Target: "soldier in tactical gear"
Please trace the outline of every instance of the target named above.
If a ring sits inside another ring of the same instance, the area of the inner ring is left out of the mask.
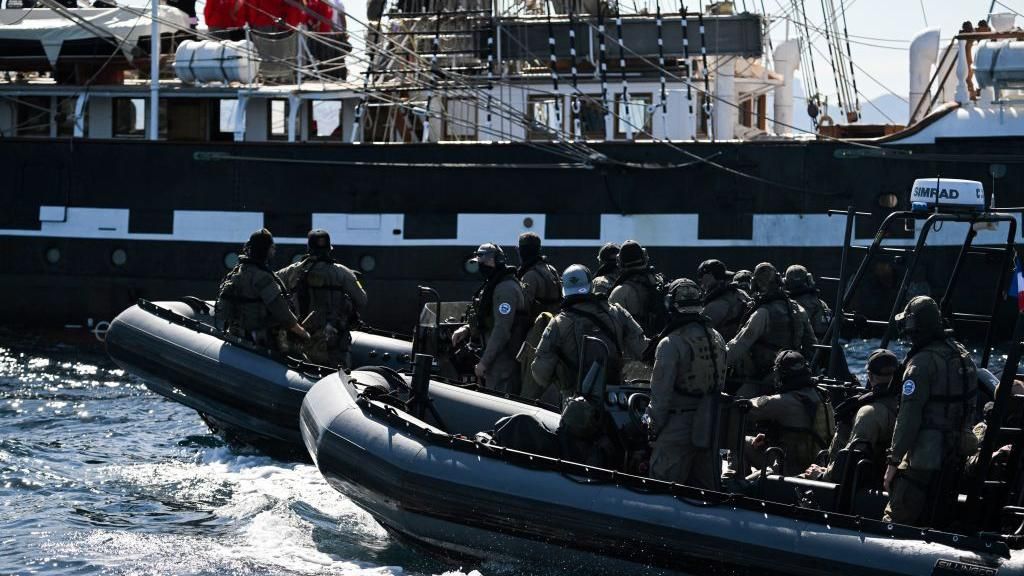
[[[742,368],[748,353],[750,361],[749,373],[742,374],[748,381],[737,394],[743,395],[764,393],[764,385],[772,371],[776,356],[783,350],[796,350],[809,357],[817,341],[806,313],[801,306],[787,297],[782,287],[778,272],[771,263],[760,263],[755,269],[752,280],[754,300],[737,335],[728,342],[728,362],[730,367]]]
[[[567,268],[562,275],[563,299],[559,312],[548,325],[543,334],[531,369],[534,377],[541,386],[556,384],[565,397],[580,394],[580,384],[593,362],[583,356],[584,348],[581,344],[585,336],[593,336],[605,342],[612,355],[605,364],[605,384],[617,385],[622,384],[622,369],[624,357],[639,359],[649,343],[638,323],[627,311],[617,305],[609,303],[606,297],[591,293],[591,272],[584,266],[576,264]]]
[[[829,465],[823,472],[825,481],[840,482],[841,471],[835,469],[836,457],[840,449],[862,453],[878,466],[883,465],[895,425],[898,403],[898,390],[894,385],[899,362],[895,354],[887,349],[876,349],[869,355],[866,368],[868,392],[844,401],[835,407],[836,429],[829,451]]]
[[[278,274],[293,296],[299,317],[305,318],[311,337],[305,348],[306,357],[312,362],[333,367],[348,366],[348,352],[351,341],[350,329],[357,320],[357,313],[367,305],[367,295],[353,271],[334,260],[332,255],[333,251],[329,234],[326,230],[318,229],[309,232],[307,238],[307,254],[300,260],[280,270]]]
[[[911,342],[900,384],[900,403],[883,482],[891,497],[885,513],[885,521],[942,528],[949,520],[947,514],[957,498],[957,481],[963,471],[966,459],[976,451],[977,439],[972,432],[971,416],[974,411],[977,392],[976,366],[965,348],[945,332],[938,305],[929,296],[917,296],[910,300],[896,319],[901,336]]]
[[[215,307],[215,319],[217,326],[229,333],[257,344],[287,353],[288,349],[284,329],[304,339],[308,339],[309,335],[299,323],[289,305],[287,289],[280,279],[267,265],[275,253],[273,237],[269,231],[264,228],[253,233],[245,244],[237,265],[227,273],[220,286]]]
[[[620,274],[617,259],[620,249],[619,245],[614,243],[607,243],[599,249],[597,260],[599,265],[594,274],[594,278],[592,284],[592,293],[600,295],[608,296]]]
[[[830,406],[817,387],[811,373],[810,365],[801,353],[791,350],[783,350],[775,357],[773,373],[775,393],[751,399],[741,399],[734,402],[740,409],[748,411],[748,420],[767,427],[767,433],[761,433],[746,442],[746,462],[759,469],[768,464],[766,450],[770,446],[781,447],[785,455],[782,475],[791,476],[804,472],[813,461],[818,452],[828,447],[834,425],[834,417]]]
[[[751,282],[753,273],[749,270],[744,269],[736,272],[733,276],[733,282],[742,290],[749,295],[752,293]]]
[[[702,314],[701,291],[693,280],[682,278],[669,284],[665,305],[669,308],[670,319],[657,344],[647,417],[649,429],[654,437],[650,468],[652,478],[708,489],[716,489],[720,478],[720,462],[716,444],[717,428],[717,400],[725,381],[726,361],[725,341]]]
[[[479,361],[474,368],[475,375],[483,381],[484,386],[497,391],[518,394],[520,386],[520,372],[516,356],[524,340],[530,322],[523,289],[516,276],[516,268],[508,265],[503,250],[495,244],[487,243],[479,246],[471,260],[477,264],[479,272],[484,281],[473,298],[473,312],[468,324],[461,327],[452,334],[453,348],[458,348],[462,341],[471,336],[482,338],[484,347]]]
[[[664,290],[664,278],[650,266],[646,250],[634,240],[628,240],[622,244],[617,259],[620,269],[620,275],[616,280],[609,295],[609,302],[617,304],[629,312],[644,329],[645,334],[652,336],[659,333],[667,319],[667,314],[663,306]]]
[[[831,311],[827,304],[819,298],[819,291],[815,285],[813,276],[803,265],[791,265],[785,272],[783,283],[784,288],[789,298],[795,301],[803,307],[807,314],[815,334],[818,339],[822,338],[827,330],[831,321]]]
[[[727,342],[731,340],[739,330],[741,322],[751,301],[750,296],[745,292],[734,282],[729,282],[729,277],[725,264],[718,260],[713,259],[702,262],[697,270],[697,279],[702,293],[703,313],[711,322],[711,326],[715,328]]]
[[[531,320],[544,312],[556,313],[561,300],[561,284],[559,276],[555,268],[546,262],[545,258],[541,253],[541,238],[533,232],[525,232],[518,237],[518,250],[521,263],[517,271],[517,275],[523,286],[525,300],[529,310],[528,314]]]

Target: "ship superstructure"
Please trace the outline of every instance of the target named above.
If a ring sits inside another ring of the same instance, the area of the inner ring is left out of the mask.
[[[306,3],[284,0],[300,17],[277,18],[273,28],[193,29],[186,14],[170,6],[158,6],[158,82],[150,82],[153,20],[147,7],[67,8],[48,0],[29,8],[11,8],[7,0],[0,26],[0,67],[9,70],[0,86],[0,166],[9,181],[0,193],[0,243],[11,257],[0,270],[7,291],[50,291],[61,304],[32,319],[63,324],[106,319],[136,298],[210,293],[251,230],[266,225],[278,236],[284,261],[301,252],[306,229],[328,228],[343,260],[360,269],[375,299],[368,316],[395,327],[415,312],[395,305],[420,280],[457,292],[472,290],[473,274],[463,266],[467,248],[486,241],[509,242],[525,229],[539,233],[556,265],[591,261],[602,242],[639,239],[670,275],[685,275],[712,251],[736,269],[772,259],[782,266],[798,260],[827,276],[843,236],[825,211],[850,205],[876,214],[872,227],[899,204],[909,182],[925,173],[991,181],[1002,205],[1024,203],[1017,175],[1016,149],[1024,129],[1018,116],[1016,60],[1021,32],[1009,21],[993,19],[993,30],[963,33],[941,47],[937,31],[923,32],[911,46],[911,127],[834,126],[823,103],[811,97],[819,132],[809,134],[795,126],[794,77],[808,50],[800,38],[771,46],[763,14],[737,13],[730,2],[689,10],[682,6],[564,2],[499,5],[488,3],[402,2],[368,6],[369,21],[323,15]],[[850,121],[860,113],[848,97],[837,115]],[[880,286],[903,265],[896,260],[878,274]],[[8,308],[5,320],[28,321],[26,312]]]

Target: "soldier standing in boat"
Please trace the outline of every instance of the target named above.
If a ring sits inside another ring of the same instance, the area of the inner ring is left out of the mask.
[[[733,282],[742,290],[750,296],[752,293],[751,283],[752,277],[752,271],[744,269],[736,272],[733,276]]]
[[[278,274],[292,295],[300,317],[307,318],[304,325],[312,335],[305,348],[306,357],[312,362],[333,367],[349,365],[349,350],[351,343],[350,328],[358,322],[358,313],[367,305],[367,294],[353,271],[334,260],[330,236],[326,230],[318,229],[309,232],[307,238],[307,254],[300,260],[280,270]]]
[[[813,276],[803,265],[791,265],[785,272],[783,282],[784,288],[789,298],[795,301],[803,307],[807,314],[816,337],[822,339],[831,322],[831,311],[829,307],[819,296],[819,291],[815,285]]]
[[[724,385],[726,368],[725,340],[711,325],[710,320],[701,314],[702,306],[700,289],[694,281],[683,278],[669,284],[666,302],[670,316],[669,324],[663,331],[656,349],[647,418],[650,432],[654,438],[650,467],[651,478],[716,490],[720,476],[719,456],[716,448],[718,397]]]
[[[728,363],[745,381],[736,394],[748,397],[762,394],[767,391],[776,357],[781,350],[796,350],[809,357],[817,341],[806,313],[800,305],[788,298],[783,289],[778,272],[771,263],[759,263],[753,272],[752,285],[754,300],[738,333],[728,344]]]
[[[258,345],[276,349],[282,352],[289,352],[285,330],[307,340],[310,336],[299,323],[289,304],[288,292],[282,281],[268,266],[275,252],[273,237],[269,231],[264,228],[253,233],[245,245],[238,264],[229,272],[221,282],[215,307],[215,319],[217,326],[234,336],[248,340]]]
[[[620,273],[617,260],[620,248],[618,244],[612,243],[607,243],[599,249],[597,258],[599,266],[594,273],[594,278],[592,282],[592,290],[593,294],[608,296],[610,293]]]
[[[945,332],[938,305],[929,296],[919,296],[910,300],[896,320],[901,336],[911,342],[900,384],[900,403],[883,482],[891,497],[885,513],[885,521],[939,527],[949,524],[948,512],[955,504],[957,485],[968,457],[976,451],[977,439],[972,430],[971,416],[974,411],[977,392],[977,369],[968,351]]]
[[[517,394],[520,387],[520,366],[515,358],[523,342],[530,323],[523,289],[516,275],[516,268],[507,265],[505,253],[497,244],[487,243],[479,246],[470,262],[476,263],[480,274],[484,280],[474,297],[472,311],[467,323],[452,334],[452,347],[457,348],[467,338],[471,336],[482,338],[484,347],[480,359],[474,369],[474,373],[488,389]]]
[[[518,237],[518,250],[521,263],[517,271],[517,275],[523,285],[524,296],[531,321],[544,312],[556,313],[561,301],[561,282],[556,269],[548,263],[541,253],[541,238],[533,232],[525,232]]]
[[[702,262],[698,268],[696,276],[702,291],[703,315],[709,319],[713,328],[727,341],[736,336],[747,309],[751,302],[750,296],[745,292],[734,282],[730,282],[725,264],[718,260],[713,259]]]
[[[611,356],[605,363],[606,384],[618,385],[622,383],[622,368],[625,357],[640,359],[649,342],[640,326],[627,311],[615,304],[610,304],[605,296],[592,293],[590,271],[578,263],[567,268],[561,278],[564,297],[559,312],[549,323],[542,336],[532,367],[532,375],[543,388],[555,383],[566,398],[579,394],[580,383],[591,366],[581,354],[583,337],[593,336],[607,343]]]
[[[629,312],[649,336],[657,335],[662,328],[667,316],[663,305],[664,289],[664,278],[650,266],[646,250],[634,240],[628,240],[622,244],[617,257],[620,273],[614,284],[609,296],[609,302],[619,305]]]

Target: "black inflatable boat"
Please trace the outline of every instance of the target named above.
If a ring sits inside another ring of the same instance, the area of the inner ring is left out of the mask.
[[[141,378],[152,391],[197,410],[214,430],[224,435],[228,441],[248,444],[274,454],[306,457],[297,426],[299,411],[304,396],[316,381],[334,371],[258,348],[215,329],[209,303],[192,297],[181,301],[159,302],[142,301],[116,316],[106,334],[107,351],[111,358],[126,371]],[[355,366],[374,365],[396,368],[408,366],[412,343],[395,337],[365,332],[354,332],[351,352]]]
[[[302,404],[301,433],[314,462],[331,485],[373,515],[382,526],[409,543],[441,555],[466,560],[531,561],[557,564],[561,569],[578,568],[584,573],[663,569],[691,573],[810,575],[861,574],[881,575],[1024,574],[1024,557],[999,537],[968,536],[899,525],[761,498],[701,490],[480,443],[474,433],[492,428],[496,418],[526,411],[522,404],[470,390],[434,403],[441,420],[453,423],[446,431],[425,422],[388,398],[359,392],[357,373],[352,383],[342,374],[333,374],[316,383]],[[817,489],[825,496],[828,484],[774,478],[778,494]],[[549,429],[557,428],[557,414],[544,413],[542,420]]]

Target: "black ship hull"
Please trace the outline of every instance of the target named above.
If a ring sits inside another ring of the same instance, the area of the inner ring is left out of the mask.
[[[884,204],[893,194],[903,208],[914,178],[934,176],[980,180],[991,188],[991,155],[1013,154],[1021,139],[950,141],[913,147],[915,156],[845,158],[851,143],[778,141],[713,143],[611,143],[591,145],[608,158],[585,167],[527,143],[381,145],[258,143],[213,143],[0,139],[0,167],[8,184],[0,188],[0,272],[1,322],[46,326],[107,321],[140,297],[155,300],[190,294],[210,299],[232,256],[252,229],[267,225],[278,239],[277,263],[282,266],[304,251],[305,234],[312,226],[330,229],[338,259],[361,271],[372,300],[365,319],[384,328],[405,328],[416,319],[416,284],[434,285],[448,301],[468,298],[479,280],[462,265],[473,247],[486,240],[513,245],[516,234],[531,229],[543,237],[549,259],[560,269],[574,262],[592,263],[602,242],[636,238],[649,247],[652,263],[673,277],[691,275],[701,259],[720,258],[736,271],[769,260],[781,267],[802,262],[818,277],[838,275],[844,219],[825,215],[828,209],[852,207],[873,214],[857,221],[856,236],[868,242],[891,207]],[[876,308],[872,316],[884,315],[899,284],[902,262],[872,270],[860,304]],[[1020,165],[1008,163],[1005,177],[994,181],[999,205],[1024,205]],[[939,259],[920,280],[923,289],[939,290],[949,273],[952,257]],[[49,303],[44,309],[19,306],[28,293]],[[835,287],[822,282],[823,296],[832,299]],[[952,241],[938,252],[954,255],[958,247]],[[942,160],[917,160],[924,153]]]

